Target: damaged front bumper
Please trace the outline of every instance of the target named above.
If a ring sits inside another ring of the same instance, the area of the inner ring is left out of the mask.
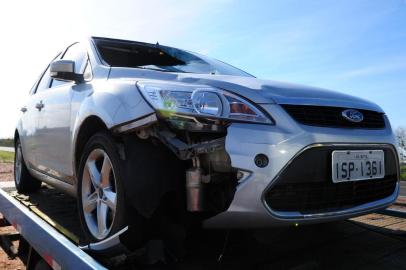
[[[228,127],[226,139],[226,151],[230,157],[232,167],[244,172],[244,177],[240,180],[235,194],[231,204],[227,210],[205,221],[204,226],[210,228],[220,227],[253,228],[315,223],[343,219],[384,208],[396,200],[399,190],[399,170],[398,155],[394,146],[396,142],[387,119],[385,119],[387,128],[374,130],[362,129],[325,128],[321,127],[299,125],[278,105],[274,104],[262,105],[277,121],[276,125],[271,126],[267,125],[245,124],[234,123]],[[322,210],[318,212],[307,213],[292,211],[274,211],[267,201],[265,197],[270,187],[277,183],[280,175],[299,155],[309,149],[327,147],[341,149],[366,149],[377,149],[385,148],[391,156],[391,164],[386,165],[392,171],[394,180],[391,186],[392,190],[389,195],[382,198],[339,208]],[[257,166],[253,160],[259,154],[265,154],[269,159],[269,164],[262,168]]]

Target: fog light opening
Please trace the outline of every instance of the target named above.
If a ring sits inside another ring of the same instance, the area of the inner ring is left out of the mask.
[[[254,161],[256,166],[260,168],[262,168],[266,167],[269,163],[269,161],[268,157],[264,154],[259,154],[255,157]]]

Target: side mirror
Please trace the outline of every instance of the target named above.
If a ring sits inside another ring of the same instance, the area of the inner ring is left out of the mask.
[[[84,82],[84,77],[82,74],[78,74],[74,72],[75,70],[75,62],[70,60],[56,60],[51,63],[50,70],[50,76],[55,79],[57,80],[68,81],[73,81],[76,83],[80,83]]]

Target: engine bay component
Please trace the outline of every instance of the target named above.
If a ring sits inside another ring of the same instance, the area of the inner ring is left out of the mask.
[[[146,128],[141,128],[136,131],[136,136],[137,134],[138,138],[145,140],[149,138],[151,136],[151,132],[150,129]]]
[[[128,132],[124,131],[124,143],[128,158],[128,164],[131,171],[135,168],[135,163],[138,159],[137,153],[143,148],[150,154],[155,153],[161,157],[155,159],[162,161],[157,163],[153,182],[145,181],[151,177],[137,175],[137,181],[128,183],[130,197],[142,190],[149,190],[149,194],[154,194],[155,200],[151,203],[145,204],[136,199],[129,199],[135,201],[139,212],[144,216],[149,217],[154,211],[154,207],[158,207],[158,201],[169,193],[174,191],[182,183],[183,198],[188,212],[203,212],[211,216],[226,210],[232,201],[238,184],[237,170],[231,167],[231,160],[225,149],[225,145],[228,123],[223,120],[204,119],[189,115],[176,114],[164,115],[159,110],[153,118],[147,117],[133,122],[127,125]],[[199,93],[196,103],[205,101],[201,100],[208,96],[208,102],[216,102],[215,97],[208,94]],[[164,175],[173,174],[170,180]],[[171,161],[176,167],[167,166]],[[199,108],[205,111],[203,104]],[[175,176],[182,173],[184,176]],[[172,152],[172,158],[168,152]],[[169,173],[168,169],[174,171]],[[143,197],[138,194],[138,198]]]
[[[202,176],[203,170],[198,167],[194,167],[189,169],[186,171],[186,188],[187,206],[187,210],[191,212],[198,212],[203,210],[204,209],[203,200],[203,187]]]
[[[196,121],[186,121],[183,119],[177,119],[172,117],[168,119],[167,120],[167,121],[170,125],[172,127],[179,130],[185,130],[191,132],[200,132],[219,133],[225,133],[226,131],[226,126],[212,123],[204,123]],[[184,116],[180,117],[178,118],[184,118]]]
[[[159,131],[157,134],[158,138],[165,144],[177,155],[179,159],[183,160],[187,160],[192,158],[198,155],[203,154],[209,153],[225,149],[224,148],[225,142],[225,138],[216,139],[209,141],[205,141],[198,143],[192,144],[188,144],[179,139],[176,134],[166,130],[164,131]]]

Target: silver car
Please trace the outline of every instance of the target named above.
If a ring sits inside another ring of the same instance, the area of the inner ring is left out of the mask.
[[[210,228],[251,228],[305,224],[344,219],[384,208],[396,200],[399,190],[399,158],[393,133],[387,117],[378,105],[362,99],[332,91],[259,79],[239,69],[222,62],[199,54],[162,45],[96,37],[73,44],[55,57],[32,88],[15,131],[15,184],[19,192],[35,192],[44,182],[77,198],[82,225],[90,241],[102,241],[129,224],[144,240],[153,235],[154,229],[196,222]]]

